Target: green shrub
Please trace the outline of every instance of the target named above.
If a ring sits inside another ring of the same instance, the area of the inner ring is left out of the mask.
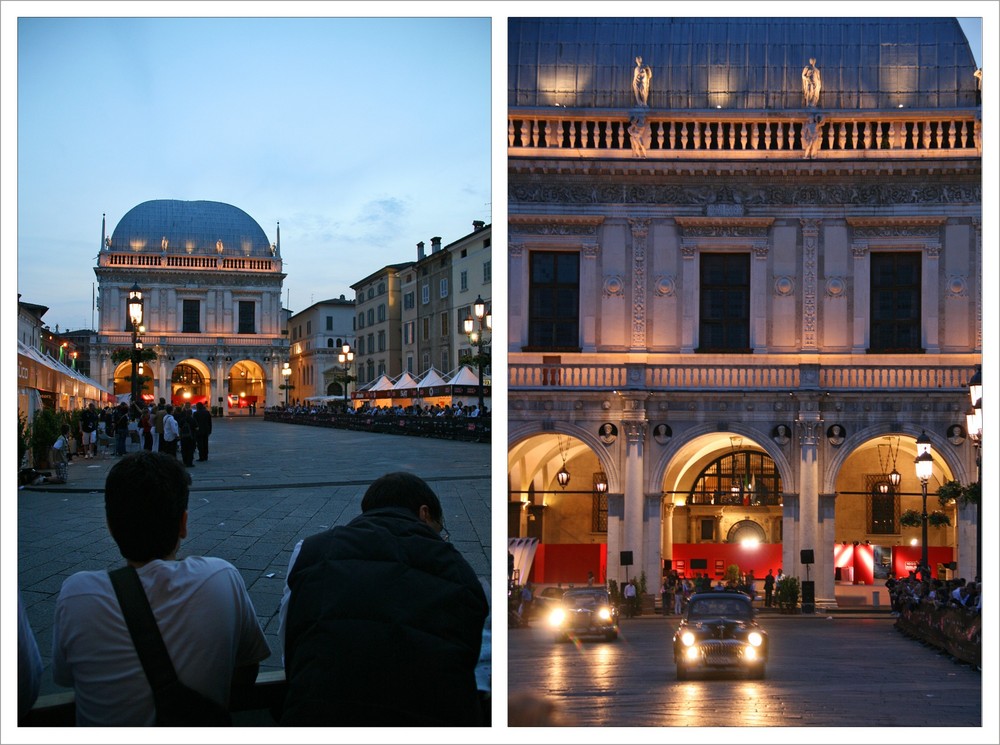
[[[31,427],[30,446],[33,462],[35,469],[48,468],[52,465],[49,462],[49,451],[51,447],[59,437],[61,424],[65,418],[52,409],[44,408],[37,412]]]
[[[775,592],[775,598],[780,610],[788,612],[794,612],[798,605],[800,590],[800,583],[797,577],[787,576],[776,583]]]

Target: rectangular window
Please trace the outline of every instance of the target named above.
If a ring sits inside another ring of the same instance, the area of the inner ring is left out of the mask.
[[[429,284],[424,284],[421,290],[422,300],[422,304],[428,304],[430,300],[429,299],[430,290],[429,289]]]
[[[463,306],[457,310],[456,326],[464,335],[465,331],[465,320],[472,317],[472,313],[471,306]]]
[[[529,349],[577,351],[579,347],[579,254],[575,252],[553,252],[537,251],[530,254],[529,320]]]
[[[448,297],[448,278],[442,278],[439,283],[439,290],[440,298],[444,298]]]
[[[200,301],[195,299],[183,299],[183,310],[182,333],[200,333]]]
[[[422,323],[422,339],[426,341],[429,339],[430,335],[429,317],[424,317],[426,318],[421,319]]]
[[[444,312],[440,314],[440,332],[441,336],[449,336],[449,319],[448,312]]]
[[[407,355],[406,362],[406,368],[408,372],[413,373],[414,371],[414,360],[413,355]]]
[[[468,290],[468,271],[463,269],[460,273],[460,291],[464,292]]]
[[[357,351],[359,356],[363,356],[366,354],[365,349],[365,336],[359,336],[357,340],[358,345],[358,349]]]
[[[374,333],[369,333],[367,336],[367,342],[369,351],[369,355],[374,354],[375,350]]]
[[[422,373],[426,371],[430,368],[430,352],[425,352],[422,356],[422,367],[420,372]]]
[[[326,330],[330,332],[333,328],[333,317],[331,316],[326,316],[325,321],[326,319]]]
[[[415,321],[408,321],[403,326],[403,343],[407,345],[415,343]]]
[[[446,349],[441,351],[441,363],[440,370],[445,373],[451,369],[450,360],[450,356],[449,351]]]
[[[377,311],[377,318],[378,322],[384,322],[386,319],[386,305],[383,303],[378,306]]]
[[[306,333],[307,335],[311,335],[311,320],[306,321]]]
[[[712,352],[751,353],[749,338],[750,321],[750,253],[703,253],[701,257],[699,346],[697,352]]]
[[[238,334],[255,334],[255,303],[252,301],[239,301],[238,318]]]
[[[374,308],[369,308],[367,312],[367,325],[369,326],[374,325],[375,321],[375,313]]]
[[[702,519],[700,522],[700,533],[702,541],[714,541],[714,525],[715,521],[712,519]]]
[[[380,330],[377,337],[378,339],[378,346],[377,348],[379,352],[384,352],[386,347],[385,340],[386,339],[384,330]]]
[[[403,309],[413,309],[415,306],[415,295],[412,291],[405,294],[403,300]]]
[[[921,254],[917,252],[871,252],[870,259],[871,272],[870,289],[870,340],[869,351],[885,353],[921,352]]]
[[[486,260],[483,265],[483,283],[491,283],[491,260]]]
[[[360,312],[357,317],[357,323],[356,328],[361,329],[365,327],[364,318],[364,312]]]

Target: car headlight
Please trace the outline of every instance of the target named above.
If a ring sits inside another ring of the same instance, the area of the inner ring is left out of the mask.
[[[692,660],[697,660],[699,655],[699,651],[697,647],[691,646],[684,651],[684,653],[687,659]]]
[[[759,632],[753,631],[748,635],[747,640],[752,647],[760,647],[763,642],[763,637]]]
[[[750,661],[756,661],[758,654],[757,649],[751,646],[752,647],[746,647],[744,651],[744,659]]]
[[[604,621],[611,621],[611,613],[609,608],[603,607],[598,611],[599,618]]]
[[[565,612],[561,609],[556,609],[551,612],[549,617],[549,621],[550,625],[558,627],[564,623],[565,619]]]
[[[696,642],[695,636],[691,631],[685,631],[681,636],[681,641],[684,646],[690,647]]]

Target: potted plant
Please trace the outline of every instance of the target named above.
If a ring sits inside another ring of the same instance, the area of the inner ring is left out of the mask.
[[[951,480],[946,482],[939,488],[937,493],[940,505],[944,508],[948,503],[953,501],[964,506],[972,504],[978,504],[981,492],[981,484],[977,482],[964,486],[959,482],[955,480]]]
[[[26,418],[19,411],[18,416],[19,431],[18,432],[18,467],[19,469],[25,466],[24,460],[29,448],[31,433],[31,429]]]
[[[800,583],[798,577],[786,576],[776,583],[775,592],[775,599],[781,613],[791,614],[797,612],[800,589]]]
[[[922,523],[922,513],[914,509],[907,509],[900,516],[900,525],[904,527],[921,527]],[[946,514],[938,510],[928,513],[928,524],[932,527],[941,527],[950,525],[950,519]]]
[[[49,458],[49,451],[51,447],[59,437],[62,419],[58,413],[51,409],[44,408],[36,413],[31,428],[30,445],[33,467],[38,469],[50,467]]]

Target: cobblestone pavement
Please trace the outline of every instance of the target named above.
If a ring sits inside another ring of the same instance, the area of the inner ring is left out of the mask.
[[[489,593],[491,564],[490,445],[484,444],[378,434],[267,422],[261,416],[215,419],[208,460],[191,468],[192,484],[189,507],[189,534],[181,545],[181,555],[211,555],[227,559],[241,571],[273,653],[261,666],[262,671],[281,669],[277,612],[291,551],[298,540],[354,518],[360,511],[360,501],[370,481],[395,469],[411,471],[428,481],[441,500],[451,540],[470,563]],[[124,563],[106,528],[103,507],[103,486],[108,470],[118,460],[112,455],[91,459],[74,458],[69,468],[69,484],[21,488],[17,496],[17,579],[45,664],[41,694],[65,690],[51,682],[51,630],[55,601],[63,580],[75,571],[114,568]]]

